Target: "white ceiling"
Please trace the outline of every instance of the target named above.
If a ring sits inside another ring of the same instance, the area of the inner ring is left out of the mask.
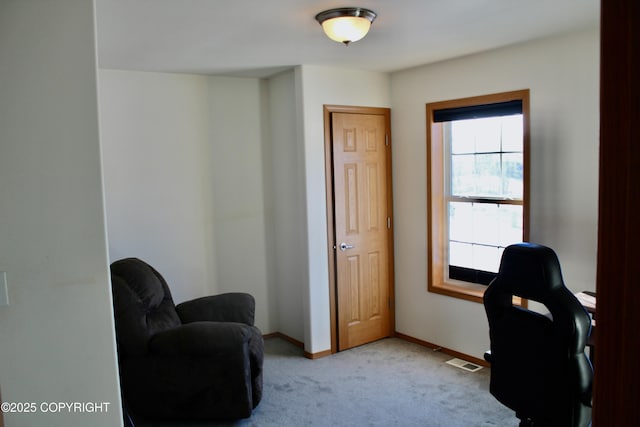
[[[99,66],[103,68],[263,77],[296,65],[327,65],[388,72],[495,48],[528,40],[599,25],[599,0],[277,0],[96,0]],[[346,47],[325,37],[314,17],[319,12],[332,7],[357,6],[369,8],[378,14],[367,37]]]

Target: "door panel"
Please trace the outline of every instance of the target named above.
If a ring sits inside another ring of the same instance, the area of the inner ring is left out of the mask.
[[[387,133],[385,116],[373,114],[332,113],[332,137],[333,151],[335,232],[336,252],[335,262],[336,270],[336,297],[338,324],[338,351],[390,336],[389,300],[390,294],[389,241],[390,231],[387,224],[389,199],[387,192],[390,186],[387,170],[388,148],[385,142]]]

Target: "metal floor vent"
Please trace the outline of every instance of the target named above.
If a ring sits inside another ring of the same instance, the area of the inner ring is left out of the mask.
[[[446,363],[467,371],[471,372],[475,372],[481,369],[483,367],[470,362],[456,358],[455,358],[446,362]]]

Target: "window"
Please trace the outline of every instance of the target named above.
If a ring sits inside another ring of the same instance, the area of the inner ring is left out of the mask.
[[[510,244],[528,240],[528,228],[529,90],[512,92],[426,104],[427,119],[428,239],[430,244],[428,254],[428,291],[480,302],[487,286],[497,273],[504,248]]]

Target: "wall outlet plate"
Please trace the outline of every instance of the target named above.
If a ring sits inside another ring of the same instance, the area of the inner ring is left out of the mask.
[[[7,306],[9,305],[9,301],[7,285],[6,272],[0,272],[0,306]]]

